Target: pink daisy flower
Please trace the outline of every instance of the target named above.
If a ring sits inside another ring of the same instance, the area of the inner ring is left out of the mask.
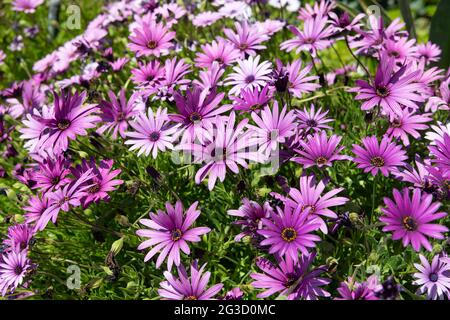
[[[107,133],[112,133],[112,138],[117,140],[118,134],[123,138],[125,138],[125,133],[128,128],[128,121],[135,116],[139,114],[139,107],[136,101],[138,97],[138,93],[133,94],[127,102],[125,95],[125,90],[121,89],[119,96],[119,100],[111,90],[108,93],[109,101],[103,100],[99,103],[99,108],[101,111],[100,116],[104,124],[95,131],[100,134]]]
[[[384,176],[388,176],[389,172],[400,166],[404,166],[405,164],[404,160],[408,158],[405,152],[401,148],[401,147],[392,142],[390,137],[384,136],[380,144],[379,144],[376,136],[362,138],[362,141],[364,148],[353,143],[353,152],[357,157],[353,159],[357,164],[358,168],[364,169],[364,172],[370,172],[375,177],[380,170]]]
[[[197,210],[198,202],[193,203],[185,212],[181,201],[177,201],[175,206],[166,201],[166,213],[158,209],[157,214],[149,213],[150,219],[142,219],[138,222],[149,228],[137,230],[136,235],[150,239],[143,241],[137,248],[140,250],[152,247],[150,251],[145,255],[144,261],[146,262],[152,258],[156,253],[161,252],[156,262],[156,266],[158,269],[167,257],[167,267],[170,272],[173,264],[179,266],[181,262],[180,259],[180,248],[185,254],[190,255],[189,242],[200,242],[200,236],[212,231],[206,227],[202,227],[190,228],[200,215],[200,210]]]
[[[260,65],[260,56],[255,57],[251,56],[245,60],[237,60],[238,66],[233,67],[234,73],[231,73],[225,80],[227,85],[234,85],[229,92],[230,95],[235,94],[239,94],[242,89],[253,88],[260,88],[265,86],[270,80],[271,67],[271,63],[267,61],[263,61]]]
[[[234,46],[234,45],[222,39],[218,39],[217,41],[215,40],[210,44],[206,44],[201,46],[202,52],[197,52],[195,60],[197,67],[203,67],[210,68],[215,60],[221,67],[225,66],[230,65],[240,58],[240,52]]]
[[[432,260],[431,265],[423,255],[418,255],[422,264],[414,263],[414,265],[419,272],[414,273],[414,277],[416,280],[412,283],[420,286],[418,292],[421,294],[427,294],[427,299],[436,300],[438,299],[443,300],[445,296],[450,300],[450,264],[446,263],[439,255],[435,255]]]
[[[344,146],[337,147],[343,137],[333,135],[328,139],[325,131],[321,131],[309,137],[308,142],[302,141],[300,143],[302,149],[298,149],[294,150],[300,155],[291,159],[293,161],[304,165],[305,168],[316,166],[320,168],[324,166],[332,166],[332,162],[338,160],[350,160],[351,158],[347,156],[338,154],[344,149]]]
[[[269,39],[269,37],[259,31],[257,27],[253,25],[251,27],[247,22],[247,20],[243,20],[241,23],[235,22],[236,33],[230,29],[226,28],[223,31],[228,39],[240,52],[242,59],[247,55],[251,56],[255,56],[257,50],[261,50],[267,47],[261,44],[261,43]]]
[[[34,13],[37,7],[41,5],[44,1],[45,0],[12,0],[14,1],[10,4],[14,7],[12,9],[15,11],[22,11],[26,13]]]
[[[12,292],[20,285],[22,284],[25,277],[30,270],[31,272],[31,261],[27,258],[28,253],[27,250],[17,251],[14,250],[2,255],[0,259],[0,288],[2,296],[5,296],[7,293]]]
[[[148,56],[152,55],[157,57],[168,54],[170,49],[173,45],[171,41],[175,36],[175,32],[169,30],[161,23],[156,23],[155,21],[145,22],[143,21],[140,27],[133,30],[134,34],[129,37],[131,43],[127,44],[131,51],[135,52],[137,57],[144,56]]]
[[[424,58],[427,63],[431,62],[435,62],[439,61],[441,50],[439,46],[430,42],[425,43],[417,45],[417,50],[416,52],[419,58]]]
[[[288,77],[288,82],[287,87],[290,93],[294,96],[300,98],[304,93],[308,93],[313,92],[317,89],[320,88],[320,84],[315,83],[311,82],[320,78],[315,75],[308,75],[312,69],[312,65],[307,65],[302,70],[302,61],[299,59],[287,65],[285,69],[287,73]],[[277,60],[277,70],[279,71],[284,68],[280,60]]]
[[[317,132],[326,129],[330,129],[332,128],[326,124],[335,120],[326,117],[329,111],[322,112],[322,108],[321,107],[316,111],[314,104],[311,103],[309,110],[305,108],[302,110],[297,110],[296,114],[297,116],[297,120],[299,123],[297,127],[304,130],[313,131]]]
[[[395,117],[395,119],[391,121],[388,129],[386,133],[389,137],[401,138],[402,141],[405,146],[409,146],[409,139],[408,135],[411,135],[414,139],[419,139],[421,135],[417,130],[426,130],[429,126],[424,124],[433,120],[430,113],[416,114],[413,112],[411,112],[406,108],[402,110],[402,114]]]
[[[125,133],[128,138],[124,143],[131,146],[129,151],[138,150],[138,156],[144,153],[147,157],[151,152],[155,160],[159,151],[163,152],[167,149],[173,149],[173,145],[172,143],[173,139],[172,135],[177,131],[178,126],[169,126],[169,119],[166,108],[162,109],[159,107],[155,114],[150,107],[147,114],[141,112],[130,125],[134,130]]]
[[[410,243],[415,251],[420,251],[422,245],[427,251],[432,251],[432,247],[426,236],[437,239],[444,239],[443,233],[450,229],[440,224],[432,224],[431,222],[445,217],[448,214],[444,212],[437,212],[440,206],[438,202],[432,203],[432,194],[422,193],[420,189],[414,189],[411,198],[409,189],[404,188],[401,194],[396,188],[393,192],[394,200],[388,198],[384,198],[385,208],[380,208],[383,213],[379,220],[386,224],[383,228],[383,232],[392,232],[392,239],[397,240],[402,239],[403,247],[407,247]]]
[[[320,15],[304,21],[303,31],[294,26],[288,26],[289,30],[296,36],[296,38],[285,41],[281,44],[280,48],[289,52],[295,49],[297,54],[303,51],[307,51],[313,56],[315,56],[317,51],[322,50],[330,46],[331,42],[327,38],[333,34],[333,30],[331,26],[327,25],[329,21],[328,22],[327,16],[320,16]]]
[[[295,118],[293,109],[288,113],[285,105],[281,111],[279,111],[278,102],[274,100],[272,109],[267,105],[259,114],[254,112],[250,115],[257,126],[251,125],[247,126],[256,132],[255,139],[258,143],[259,148],[258,152],[264,153],[267,158],[272,151],[278,150],[280,143],[284,143],[290,136],[294,135],[296,126],[294,122]]]
[[[269,102],[273,97],[267,84],[261,91],[257,88],[250,89],[245,89],[240,92],[240,96],[232,96],[230,97],[234,102],[233,106],[234,110],[238,111],[247,112],[258,111],[264,108]]]
[[[150,86],[155,85],[164,77],[165,71],[163,67],[161,67],[160,62],[155,59],[147,64],[139,63],[138,67],[131,70],[132,75],[131,78],[135,84],[146,86]]]

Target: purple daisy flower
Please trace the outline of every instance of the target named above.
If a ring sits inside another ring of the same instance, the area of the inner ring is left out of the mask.
[[[384,136],[380,144],[379,144],[376,136],[372,136],[361,139],[364,147],[363,149],[360,145],[353,144],[353,152],[357,157],[353,160],[358,164],[358,168],[364,169],[364,172],[370,172],[375,177],[380,170],[384,176],[388,176],[389,172],[400,166],[404,166],[405,164],[404,160],[408,158],[405,152],[401,148],[401,147],[392,142],[390,137]]]
[[[3,297],[9,292],[13,292],[18,286],[22,284],[24,279],[31,267],[31,263],[27,256],[27,250],[17,251],[13,251],[3,254],[0,260],[0,290]]]
[[[220,115],[226,112],[233,107],[229,105],[219,106],[224,97],[225,93],[217,93],[208,89],[209,88],[203,89],[195,85],[192,89],[187,90],[185,96],[181,95],[178,91],[174,93],[174,98],[179,114],[170,114],[169,119],[182,125],[183,137],[183,141],[193,142],[196,138],[202,141],[205,129],[206,128],[212,125],[217,115]]]
[[[287,88],[292,95],[299,98],[305,93],[313,92],[321,86],[321,85],[311,82],[320,78],[314,75],[308,75],[312,69],[312,65],[307,65],[302,70],[302,60],[298,59],[289,64],[285,68],[282,64],[280,60],[277,60],[277,70],[279,74],[284,68],[287,75]]]
[[[152,108],[148,108],[148,116],[144,113],[140,113],[130,125],[134,130],[125,133],[128,138],[124,143],[131,146],[130,151],[138,149],[139,150],[137,155],[145,154],[147,157],[151,152],[153,157],[155,160],[159,151],[163,152],[167,149],[173,149],[173,145],[172,143],[173,139],[172,135],[177,131],[178,126],[169,126],[169,119],[167,113],[167,109],[159,107],[154,115]]]
[[[427,293],[427,299],[436,300],[438,299],[443,300],[445,295],[450,300],[450,264],[445,263],[439,255],[435,255],[432,260],[431,265],[423,255],[419,255],[422,264],[414,263],[414,265],[419,272],[413,274],[416,280],[412,283],[421,286],[418,291],[421,294]]]
[[[28,201],[28,205],[22,208],[26,213],[24,214],[25,220],[26,223],[29,224],[39,220],[43,214],[49,206],[49,202],[46,196],[44,195],[38,195],[34,196],[31,196]]]
[[[7,237],[3,242],[8,248],[8,250],[21,251],[27,248],[31,240],[35,234],[33,227],[25,223],[21,224],[17,224],[13,225],[8,228],[8,233]]]
[[[208,189],[212,191],[218,178],[223,183],[226,174],[227,168],[236,174],[239,173],[238,163],[245,168],[247,168],[247,160],[258,162],[262,161],[261,156],[256,152],[252,152],[245,149],[252,147],[257,143],[252,138],[254,134],[251,130],[244,131],[247,125],[248,119],[243,120],[235,126],[236,115],[233,111],[228,118],[216,116],[215,127],[211,127],[205,132],[205,136],[203,144],[186,143],[179,146],[179,149],[188,151],[192,153],[196,162],[205,163],[203,167],[198,170],[195,177],[195,183],[200,184],[208,175]]]
[[[22,11],[26,13],[34,13],[37,7],[41,5],[44,1],[45,0],[13,0],[11,4],[13,7],[12,9],[15,11]]]
[[[108,91],[108,96],[110,101],[102,100],[99,106],[101,112],[100,116],[104,124],[95,131],[100,134],[112,132],[112,138],[117,139],[118,134],[124,139],[126,135],[125,133],[128,128],[128,120],[139,114],[139,109],[136,101],[139,95],[138,93],[133,94],[127,102],[125,95],[125,91],[123,88],[120,92],[119,100],[112,91]]]
[[[69,183],[71,181],[70,174],[70,162],[62,156],[58,156],[55,158],[46,158],[43,162],[39,164],[39,170],[36,171],[33,178],[36,182],[34,188],[38,188],[42,191],[45,192],[58,189]]]
[[[256,26],[249,26],[247,21],[243,20],[241,23],[235,22],[236,33],[230,29],[226,28],[223,30],[227,38],[240,52],[241,59],[247,55],[252,56],[256,56],[256,50],[266,49],[266,46],[260,44],[270,38],[268,36],[260,32]]]
[[[162,55],[166,55],[169,53],[169,49],[174,45],[171,41],[175,36],[175,32],[169,30],[161,23],[152,20],[148,22],[142,21],[140,28],[135,28],[129,38],[131,43],[127,44],[131,51],[135,52],[137,57],[144,56],[150,56],[150,55],[158,57]]]
[[[165,71],[161,65],[159,61],[155,60],[145,64],[140,62],[137,68],[131,70],[132,75],[131,78],[133,82],[139,85],[146,86],[153,86],[157,84],[159,80],[160,80],[164,77]]]
[[[90,203],[102,200],[108,201],[110,199],[108,192],[114,191],[118,185],[122,184],[125,181],[118,179],[113,179],[120,174],[121,170],[119,169],[112,170],[113,160],[101,160],[98,166],[97,166],[94,158],[92,156],[89,162],[83,159],[81,164],[71,171],[76,179],[78,179],[86,172],[91,170],[93,177],[84,183],[90,186],[86,191],[86,196],[82,198],[83,207],[87,208]]]
[[[55,224],[61,210],[65,212],[68,212],[72,206],[77,207],[81,205],[81,199],[87,195],[86,190],[91,186],[85,184],[88,180],[92,179],[93,175],[90,168],[90,170],[86,172],[77,179],[66,185],[61,189],[51,192],[45,193],[50,205],[42,214],[35,226],[36,230],[42,231],[47,225],[50,220]]]
[[[405,146],[409,146],[409,140],[408,135],[411,135],[413,138],[418,139],[420,138],[420,134],[417,130],[425,130],[429,128],[425,123],[432,121],[431,113],[414,114],[414,112],[409,112],[406,108],[402,110],[401,115],[397,115],[394,120],[390,121],[389,128],[386,133],[389,137],[401,138],[402,141]]]
[[[443,239],[444,237],[442,233],[446,232],[450,229],[442,225],[429,223],[444,217],[448,214],[444,212],[437,212],[440,206],[438,202],[432,203],[433,198],[432,194],[422,193],[420,189],[414,189],[413,194],[411,199],[409,189],[405,188],[401,194],[396,188],[393,192],[394,201],[388,198],[384,198],[385,208],[380,208],[384,215],[379,219],[387,225],[383,227],[383,232],[393,232],[392,239],[397,240],[401,239],[404,247],[411,243],[414,250],[419,251],[422,246],[429,251],[432,251],[432,246],[425,236],[438,239]]]
[[[436,145],[430,145],[428,148],[431,154],[434,155],[435,159],[431,160],[439,167],[447,170],[450,169],[450,135],[446,132],[443,137],[443,140],[437,140],[435,141]]]
[[[178,268],[178,278],[175,278],[169,271],[165,271],[164,275],[167,281],[160,282],[160,289],[158,289],[158,293],[162,298],[172,300],[211,300],[222,288],[224,284],[216,284],[207,289],[206,288],[210,278],[211,274],[210,272],[204,272],[205,264],[199,269],[196,262],[190,266],[190,278],[185,269],[181,264]]]
[[[327,38],[333,34],[333,29],[329,24],[328,17],[319,15],[315,17],[304,21],[303,31],[294,26],[289,26],[288,28],[296,37],[296,38],[285,41],[281,44],[280,48],[289,52],[295,49],[297,54],[302,51],[307,51],[313,56],[315,56],[317,51],[322,50],[330,46],[331,42]]]
[[[256,132],[255,138],[258,143],[259,148],[258,152],[264,153],[267,158],[271,153],[279,148],[279,144],[284,142],[291,136],[295,134],[294,130],[296,126],[294,122],[295,118],[293,109],[288,113],[285,105],[279,113],[278,101],[273,101],[272,111],[268,105],[258,115],[255,111],[251,115],[253,120],[258,126],[250,125],[248,127]]]
[[[258,111],[264,108],[269,102],[273,97],[269,89],[268,84],[261,90],[257,89],[259,88],[247,89],[241,90],[240,96],[232,96],[230,97],[234,102],[233,106],[234,110],[239,111],[245,112]]]
[[[292,207],[289,203],[285,203],[284,209],[277,208],[277,213],[271,214],[271,219],[263,218],[262,220],[264,228],[257,232],[267,238],[260,243],[263,246],[267,245],[270,246],[269,253],[273,254],[276,253],[281,256],[290,257],[294,263],[298,261],[299,250],[303,254],[308,255],[308,248],[315,247],[315,242],[320,241],[320,237],[311,233],[320,228],[320,223],[314,218],[310,218],[309,214],[310,208],[303,210],[301,206]]]
[[[270,81],[271,65],[270,61],[264,61],[260,63],[260,55],[255,57],[251,56],[245,60],[237,60],[238,66],[233,66],[234,73],[229,74],[229,75],[225,80],[227,85],[234,85],[229,92],[230,95],[239,94],[242,89],[253,88],[259,88],[263,87]]]
[[[87,135],[86,129],[95,127],[96,122],[100,122],[101,118],[93,114],[98,110],[95,105],[83,105],[86,98],[86,91],[80,94],[77,92],[73,95],[69,92],[62,92],[61,97],[54,92],[54,113],[51,118],[46,118],[40,117],[39,120],[45,124],[48,131],[48,135],[43,136],[39,142],[40,148],[51,148],[55,153],[59,153],[63,151],[67,150],[69,140],[75,140],[77,135]]]
[[[320,297],[329,297],[330,293],[320,287],[330,283],[331,280],[319,277],[325,270],[324,266],[310,270],[310,266],[316,255],[315,251],[313,253],[301,256],[300,260],[296,263],[288,256],[284,259],[278,257],[278,266],[276,266],[268,260],[261,257],[257,259],[256,264],[264,273],[254,273],[250,275],[255,281],[250,284],[255,288],[268,289],[256,296],[259,298],[266,298],[278,292],[282,295],[286,295],[289,300],[305,299],[306,300],[316,300]]]
[[[272,208],[268,202],[265,202],[262,207],[259,203],[245,198],[242,201],[242,206],[240,206],[238,210],[228,210],[228,215],[240,217],[243,219],[233,222],[237,225],[241,225],[242,231],[235,237],[235,241],[240,241],[243,237],[247,236],[251,236],[253,238],[257,237],[257,230],[262,229],[262,223],[261,219],[266,218],[270,218],[270,216],[273,212]]]
[[[351,92],[357,92],[355,100],[365,100],[361,106],[361,110],[369,110],[379,105],[384,113],[392,119],[397,114],[401,114],[404,106],[414,110],[418,109],[417,102],[423,102],[424,98],[419,93],[422,89],[421,85],[415,82],[416,78],[420,73],[420,69],[406,74],[408,66],[404,64],[398,71],[394,72],[395,62],[394,58],[382,55],[373,84],[363,80],[356,80],[357,87],[349,90]]]
[[[157,252],[161,252],[156,262],[156,267],[159,268],[167,256],[167,264],[168,270],[171,270],[173,263],[177,266],[180,266],[180,249],[186,254],[190,254],[190,250],[187,242],[196,242],[200,241],[200,236],[211,231],[211,229],[206,227],[201,227],[191,228],[192,225],[200,215],[200,210],[197,210],[198,202],[193,203],[185,212],[181,201],[177,201],[174,208],[169,202],[166,202],[166,213],[160,210],[157,211],[158,214],[150,213],[150,219],[143,219],[139,220],[141,224],[145,225],[149,229],[140,229],[135,233],[139,236],[149,238],[143,242],[138,246],[138,250],[140,250],[152,247],[143,260],[146,262],[154,256]]]
[[[309,137],[307,142],[302,141],[300,142],[302,149],[298,149],[294,150],[301,156],[297,157],[294,157],[290,160],[302,164],[307,168],[313,166],[317,166],[320,168],[324,166],[332,166],[332,161],[343,160],[350,160],[351,158],[347,156],[338,154],[344,149],[344,146],[337,147],[343,137],[332,135],[329,139],[325,131],[321,131]]]
[[[339,193],[345,189],[341,188],[333,189],[322,195],[322,194],[325,189],[325,185],[323,181],[320,181],[316,186],[314,176],[301,176],[299,183],[299,189],[294,188],[290,188],[289,193],[289,197],[286,202],[293,206],[298,206],[304,210],[308,210],[308,215],[320,223],[320,230],[325,233],[327,233],[327,226],[324,220],[320,216],[336,219],[338,215],[328,208],[343,205],[349,200],[344,197],[334,197]]]
[[[335,298],[335,300],[378,300],[375,290],[378,286],[378,278],[374,275],[369,277],[367,282],[363,282],[361,283],[356,281],[351,277],[348,278],[349,281],[341,282],[340,286],[337,290],[341,297]]]
[[[435,62],[439,61],[441,50],[439,46],[430,42],[425,43],[417,45],[417,51],[416,51],[419,58],[424,58],[427,63],[431,62]]]
[[[216,41],[215,39],[211,44],[206,44],[201,46],[202,52],[197,52],[195,60],[197,67],[203,67],[210,68],[214,61],[218,63],[220,67],[222,67],[230,65],[236,61],[241,57],[241,53],[235,47],[233,44],[228,42],[220,38]]]
[[[316,112],[314,104],[311,104],[309,110],[305,108],[302,110],[297,110],[297,119],[299,123],[298,128],[306,130],[320,131],[324,129],[330,129],[332,128],[326,124],[335,120],[326,117],[329,111],[322,112],[321,106]]]

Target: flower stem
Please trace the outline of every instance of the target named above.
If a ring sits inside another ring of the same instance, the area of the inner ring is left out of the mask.
[[[364,70],[367,75],[369,80],[371,79],[371,75],[367,68],[365,67],[356,55],[355,55],[350,47],[348,40],[348,36],[346,34],[345,39],[345,41],[348,49],[350,53],[357,62]]]

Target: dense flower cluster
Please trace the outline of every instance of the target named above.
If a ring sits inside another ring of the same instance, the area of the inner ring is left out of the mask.
[[[128,265],[140,259],[156,270],[159,287],[150,291],[165,299],[240,299],[248,294],[262,298],[281,296],[294,300],[327,298],[361,300],[396,299],[405,287],[418,286],[417,294],[425,294],[429,299],[450,298],[450,260],[446,254],[447,212],[450,189],[450,128],[448,124],[450,72],[434,66],[442,50],[431,42],[419,44],[404,31],[404,25],[398,18],[390,23],[364,14],[353,16],[337,8],[334,0],[323,0],[297,7],[295,1],[211,1],[206,7],[153,0],[120,0],[107,5],[82,33],[34,63],[29,78],[15,82],[0,92],[0,136],[4,158],[15,166],[0,168],[0,176],[18,181],[26,199],[21,207],[23,218],[8,227],[0,257],[0,294],[13,296],[18,288],[32,288],[33,273],[39,270],[42,256],[33,254],[34,238],[55,240],[48,235],[61,224],[84,223],[96,230],[108,231],[139,250],[148,249],[145,255],[129,255]],[[205,269],[220,270],[209,260],[230,246],[256,248],[241,255],[246,267],[237,283],[250,285],[235,287]],[[382,275],[372,275],[366,260],[354,270],[353,251],[364,250],[364,259],[389,258],[390,252],[400,252],[402,245],[413,259],[399,285],[390,276],[394,270],[383,268],[386,261],[376,260]],[[113,230],[99,223],[108,220],[88,215],[113,199],[138,212]],[[10,8],[28,15],[37,13],[43,0],[13,0]],[[8,59],[9,51],[20,51],[20,39],[11,49],[0,51],[0,66]],[[219,233],[233,233],[229,241]],[[288,17],[278,18],[287,8]],[[190,192],[178,193],[186,185]],[[351,266],[343,270],[345,258]],[[219,295],[223,287],[230,291]]]

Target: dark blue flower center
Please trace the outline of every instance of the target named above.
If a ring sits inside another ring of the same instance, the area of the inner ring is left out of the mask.
[[[295,229],[291,228],[284,228],[282,231],[281,235],[284,241],[290,242],[294,241],[297,237],[297,232]]]
[[[411,231],[416,231],[418,226],[415,220],[412,217],[408,216],[406,217],[404,217],[402,221],[403,225],[404,226],[406,230]]]
[[[181,230],[177,228],[177,229],[172,230],[171,235],[172,242],[173,241],[178,241],[180,238],[181,240],[182,234]]]

